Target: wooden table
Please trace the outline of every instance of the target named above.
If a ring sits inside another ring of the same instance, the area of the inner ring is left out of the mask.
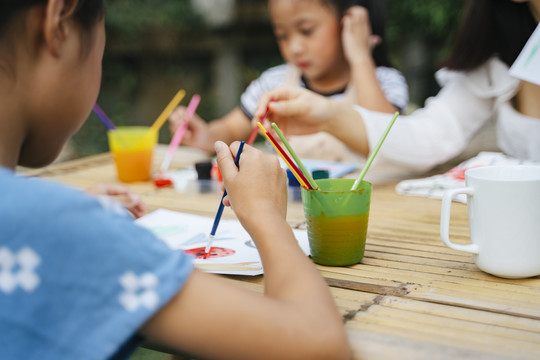
[[[400,196],[395,193],[393,185],[374,185],[365,256],[361,264],[348,267],[334,267],[316,266],[329,285],[345,324],[356,359],[540,359],[540,277],[518,280],[500,279],[477,270],[471,255],[451,250],[442,244],[439,234],[440,200]],[[110,153],[56,164],[33,174],[85,189],[99,182],[116,182],[115,168]],[[150,182],[127,184],[142,196],[152,210],[161,208],[213,217],[219,200],[219,194],[182,194],[170,188],[156,188]],[[469,236],[466,205],[453,204],[450,236],[458,242],[467,243]],[[177,168],[208,158],[196,150],[181,149],[177,153],[170,167]],[[292,227],[304,228],[303,206],[298,202],[289,202],[288,220]],[[234,277],[229,280],[262,293],[264,277]],[[155,154],[156,169],[161,162],[164,152],[162,146]],[[223,218],[234,218],[232,211],[226,208]]]

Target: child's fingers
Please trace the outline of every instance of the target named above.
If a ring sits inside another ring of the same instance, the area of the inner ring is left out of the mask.
[[[258,122],[256,121],[260,121],[265,114],[268,106],[272,98],[268,93],[266,93],[261,95],[259,99],[258,104],[254,113],[254,117],[253,121]]]
[[[179,106],[170,114],[168,119],[169,125],[170,130],[173,132],[187,120],[184,115],[187,109],[183,106]]]
[[[217,162],[225,183],[226,183],[231,179],[238,173],[238,169],[234,163],[234,156],[229,147],[223,142],[217,141],[214,146],[216,152]],[[238,150],[238,144],[235,149]]]

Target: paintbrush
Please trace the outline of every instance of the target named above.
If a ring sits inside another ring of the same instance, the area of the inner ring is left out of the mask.
[[[169,167],[172,160],[174,154],[177,148],[180,144],[189,124],[189,122],[195,113],[200,101],[200,97],[198,94],[194,94],[189,103],[184,115],[185,121],[182,125],[178,127],[174,134],[170,143],[165,157],[161,165],[158,175],[154,180],[154,184],[158,187],[164,187],[173,185],[172,180],[168,178],[165,174]]]
[[[205,260],[208,256],[220,221],[224,208],[223,200],[227,193],[226,189],[225,189],[219,205],[218,209],[208,240],[205,250],[204,258]],[[243,140],[240,144],[238,151],[235,158],[234,162],[237,167],[239,166],[239,161],[241,153],[242,153],[245,142]]]

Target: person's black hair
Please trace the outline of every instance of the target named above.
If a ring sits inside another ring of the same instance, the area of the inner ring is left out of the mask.
[[[390,66],[390,63],[387,50],[384,39],[385,39],[386,13],[385,4],[383,0],[322,0],[336,9],[339,16],[342,17],[351,6],[362,6],[368,10],[372,34],[377,35],[381,38],[382,42],[373,49],[373,58],[377,66]]]
[[[537,24],[528,3],[516,3],[509,0],[466,0],[464,7],[460,25],[455,43],[448,59],[441,64],[450,70],[463,71],[469,71],[475,69],[484,63],[492,56],[497,56],[510,67],[535,29]]]
[[[103,0],[79,0],[73,15],[77,22],[81,25],[84,30],[89,31],[104,15],[104,4]],[[17,14],[33,6],[40,4],[46,4],[48,0],[0,0],[0,36],[3,35],[11,20],[15,18]]]
[[[47,0],[0,0],[0,44],[2,51],[0,54],[0,70],[7,74],[11,73],[13,63],[14,59],[11,57],[14,44],[14,40],[9,38],[10,32],[17,32],[18,30],[13,24],[23,12],[34,6],[43,5],[47,5]],[[81,27],[83,31],[82,35],[85,45],[82,49],[81,56],[86,56],[90,48],[93,36],[93,26],[104,17],[104,0],[79,0],[73,13],[73,18]]]

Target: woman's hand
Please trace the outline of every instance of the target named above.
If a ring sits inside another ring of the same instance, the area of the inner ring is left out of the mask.
[[[271,122],[276,122],[285,135],[305,135],[327,130],[331,118],[333,113],[332,101],[322,96],[303,88],[287,86],[281,86],[264,94],[260,97],[258,105],[255,111],[255,118],[259,118],[265,114],[268,105],[269,111],[266,119]],[[262,124],[267,127],[269,124]]]
[[[294,135],[308,135],[322,131],[327,132],[341,141],[352,150],[364,156],[369,152],[368,138],[362,117],[352,105],[326,98],[311,91],[303,88],[282,86],[263,94],[260,98],[258,106],[255,112],[255,118],[262,116],[268,106],[270,110],[267,119],[278,124],[283,133],[287,136]]]

